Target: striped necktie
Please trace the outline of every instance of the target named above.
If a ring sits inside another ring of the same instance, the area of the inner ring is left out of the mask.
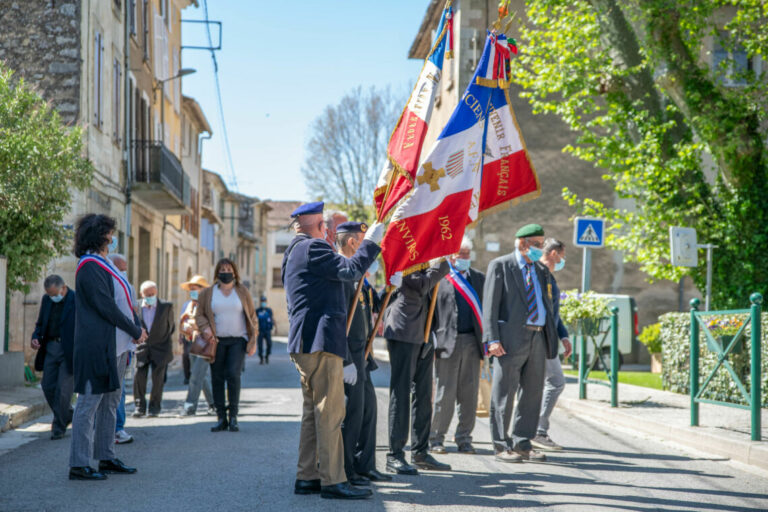
[[[528,311],[527,322],[529,324],[535,323],[538,319],[538,311],[535,288],[533,281],[535,274],[534,265],[531,263],[526,263],[524,270],[524,278],[526,291],[527,313]]]

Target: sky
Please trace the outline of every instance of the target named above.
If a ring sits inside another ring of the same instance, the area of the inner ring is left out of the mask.
[[[224,113],[236,179],[236,188],[227,162],[222,126],[218,110],[213,66],[210,51],[182,49],[182,67],[197,69],[196,73],[183,78],[183,93],[199,102],[213,130],[213,138],[203,142],[203,167],[220,174],[231,188],[263,200],[310,200],[300,170],[305,157],[304,150],[310,123],[329,105],[337,103],[344,94],[358,85],[407,87],[415,81],[423,62],[406,58],[430,0],[394,0],[378,3],[356,0],[331,0],[323,2],[304,0],[208,0],[209,20],[222,21],[222,49],[216,52]],[[207,37],[202,24],[184,23],[183,45],[207,46]],[[204,0],[198,0],[199,7],[190,6],[182,12],[182,19],[204,19]],[[211,26],[215,45],[218,39],[217,27]]]

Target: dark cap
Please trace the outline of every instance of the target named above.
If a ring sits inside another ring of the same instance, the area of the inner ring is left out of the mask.
[[[323,214],[324,202],[320,201],[316,202],[308,203],[304,204],[295,209],[291,214],[291,218],[296,218],[302,215],[315,214]]]
[[[368,228],[367,224],[362,222],[354,222],[350,221],[339,224],[336,228],[336,234],[351,233],[365,233]]]
[[[536,224],[529,224],[519,229],[516,234],[516,238],[523,238],[539,236],[544,236],[544,230],[540,225]]]

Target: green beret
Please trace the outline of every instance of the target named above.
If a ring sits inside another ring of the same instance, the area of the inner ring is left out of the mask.
[[[519,229],[516,234],[516,238],[522,238],[538,236],[544,236],[544,230],[540,225],[536,224],[529,224]]]

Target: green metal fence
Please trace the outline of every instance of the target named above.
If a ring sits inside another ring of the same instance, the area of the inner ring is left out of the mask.
[[[615,306],[610,309],[611,316],[600,320],[598,325],[610,321],[610,330],[600,331],[598,327],[590,328],[585,321],[579,322],[579,350],[578,355],[579,399],[587,399],[587,383],[608,386],[611,390],[611,407],[618,407],[618,381],[619,361],[618,338],[618,316],[619,308]],[[602,364],[602,368],[606,373],[608,381],[589,379],[589,375],[598,361]],[[603,346],[608,333],[611,337],[610,344],[610,365],[606,364]],[[587,363],[587,338],[593,343],[594,353],[591,362]]]
[[[750,297],[751,305],[750,309],[699,312],[700,300],[695,298],[691,300],[690,374],[691,426],[699,426],[699,403],[706,403],[749,410],[751,414],[751,440],[761,441],[761,327],[760,323],[762,295],[754,292]],[[720,367],[724,367],[730,375],[748,405],[701,398],[703,393]],[[749,315],[750,322],[745,321],[731,339],[716,340],[706,325],[704,318],[716,315]],[[748,391],[728,360],[728,355],[741,348],[747,326],[751,325],[750,334],[750,391]],[[704,331],[707,348],[716,353],[718,361],[714,368],[701,386],[699,372],[700,330]]]

